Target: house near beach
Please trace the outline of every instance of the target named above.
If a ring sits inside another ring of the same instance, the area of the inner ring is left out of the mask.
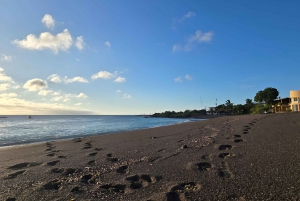
[[[277,113],[285,112],[289,111],[296,112],[300,111],[300,91],[298,90],[291,90],[290,93],[290,97],[284,98],[280,98],[279,96],[279,99],[275,100],[273,105],[272,106],[272,112]]]
[[[293,111],[300,111],[300,91],[298,90],[292,90],[291,92],[290,90],[290,94],[291,102],[290,104],[291,108],[289,108]]]

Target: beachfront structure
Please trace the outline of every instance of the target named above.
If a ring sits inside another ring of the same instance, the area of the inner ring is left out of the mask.
[[[280,98],[279,96],[279,99],[275,100],[272,106],[272,112],[277,113],[289,111],[290,107],[290,105],[289,105],[291,101],[291,99],[287,97],[288,98]]]
[[[290,93],[290,100],[291,98],[290,107],[291,111],[297,112],[300,111],[300,91],[298,90],[291,90]]]
[[[287,111],[298,112],[300,111],[300,91],[298,90],[291,90],[290,93],[290,97],[284,98],[280,98],[279,96],[279,99],[275,100],[272,106],[272,112],[276,113],[287,112]]]

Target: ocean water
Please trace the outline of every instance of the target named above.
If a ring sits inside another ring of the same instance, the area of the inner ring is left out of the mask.
[[[97,135],[110,134],[125,131],[137,130],[168,125],[181,123],[190,121],[194,121],[191,119],[157,118],[145,118],[142,116],[124,116],[107,115],[88,116],[90,115],[78,116],[46,115],[40,116],[32,116],[30,120],[27,116],[7,116],[7,118],[0,118],[0,147],[13,145],[24,144],[47,141],[72,138]]]

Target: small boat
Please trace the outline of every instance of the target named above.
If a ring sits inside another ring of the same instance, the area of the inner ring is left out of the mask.
[[[31,119],[31,116],[29,114],[28,119]]]

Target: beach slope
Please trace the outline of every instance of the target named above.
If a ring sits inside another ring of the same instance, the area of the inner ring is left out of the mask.
[[[300,200],[300,114],[296,113],[289,114],[273,114],[230,116],[215,118],[209,120],[114,134],[20,146],[0,148],[0,200],[14,201],[53,200],[130,200],[175,201],[200,200]]]

